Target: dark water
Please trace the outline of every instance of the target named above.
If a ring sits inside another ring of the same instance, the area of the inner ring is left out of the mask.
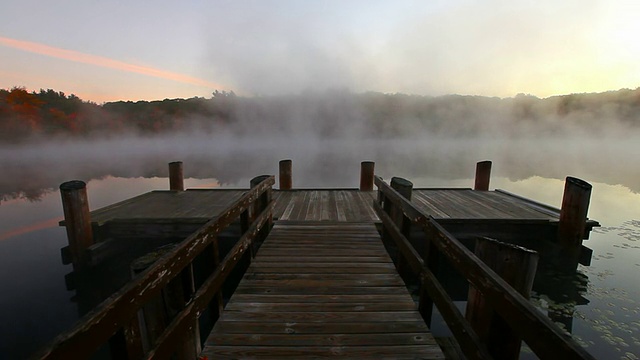
[[[95,209],[150,190],[167,188],[166,165],[171,160],[185,160],[186,187],[245,187],[253,176],[277,172],[277,159],[294,158],[294,187],[357,187],[360,160],[375,160],[378,174],[387,179],[391,176],[403,176],[413,181],[416,187],[471,187],[475,161],[493,158],[494,166],[491,188],[499,188],[555,206],[560,206],[565,175],[578,176],[592,183],[593,189],[589,216],[602,224],[585,244],[594,250],[592,266],[579,268],[580,276],[559,283],[572,283],[570,294],[549,296],[546,292],[534,293],[534,301],[544,313],[551,312],[568,331],[598,359],[637,359],[640,352],[640,294],[637,277],[640,267],[640,178],[633,166],[611,164],[599,155],[590,157],[576,150],[569,161],[541,155],[522,147],[519,155],[505,153],[505,144],[484,145],[478,150],[477,144],[461,142],[457,146],[445,148],[442,141],[428,144],[406,142],[394,148],[367,144],[313,144],[318,148],[296,151],[305,144],[298,144],[288,152],[283,148],[266,154],[261,144],[231,153],[191,156],[196,145],[189,145],[174,157],[160,145],[154,151],[127,152],[116,146],[108,155],[78,154],[78,148],[57,150],[76,154],[67,162],[56,162],[44,151],[0,149],[0,160],[9,173],[0,184],[0,192],[4,199],[0,204],[0,353],[0,359],[21,359],[73,324],[79,318],[73,292],[65,290],[64,277],[72,267],[61,265],[60,248],[67,244],[64,229],[56,225],[62,214],[58,184],[66,180],[79,178],[87,181],[91,209]],[[206,153],[215,154],[213,145]],[[510,152],[518,148],[509,145]]]

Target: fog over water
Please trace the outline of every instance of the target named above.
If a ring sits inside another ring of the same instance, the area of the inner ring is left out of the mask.
[[[26,197],[37,198],[38,194],[74,177],[85,181],[110,175],[125,177],[166,176],[166,162],[181,160],[185,163],[185,177],[216,178],[224,185],[246,185],[239,180],[262,174],[276,174],[278,159],[293,159],[296,186],[356,186],[359,161],[372,160],[377,163],[376,172],[383,177],[402,176],[409,178],[426,174],[444,180],[471,177],[475,162],[487,159],[494,160],[494,175],[515,179],[524,179],[535,175],[559,179],[572,175],[586,180],[626,186],[636,193],[640,191],[640,90],[623,90],[609,93],[572,95],[542,99],[522,94],[506,99],[470,96],[425,97],[374,93],[354,94],[343,89],[318,93],[302,93],[298,95],[250,98],[230,97],[202,100],[218,114],[208,118],[195,116],[179,119],[176,129],[152,135],[126,129],[118,133],[92,133],[89,138],[40,136],[17,144],[0,144],[0,162],[5,174],[0,181],[0,194],[5,198]]]

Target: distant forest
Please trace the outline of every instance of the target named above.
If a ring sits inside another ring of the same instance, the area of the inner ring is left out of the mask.
[[[224,131],[237,135],[269,133],[310,133],[322,137],[358,136],[375,137],[403,136],[410,137],[425,133],[453,136],[490,136],[496,133],[511,135],[538,133],[560,135],[569,132],[601,133],[614,131],[623,132],[631,128],[640,128],[640,88],[589,94],[574,94],[541,99],[530,95],[520,94],[512,98],[452,95],[436,97],[369,92],[357,94],[342,90],[284,96],[243,97],[224,91],[215,91],[210,98],[168,99],[157,101],[125,101],[111,102],[100,105],[51,89],[28,92],[25,88],[16,87],[9,89],[0,89],[0,143],[17,143],[32,139],[58,137],[106,137],[132,133],[143,136],[185,131],[212,132]]]

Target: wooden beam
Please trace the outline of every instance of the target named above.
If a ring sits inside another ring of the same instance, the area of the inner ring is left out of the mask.
[[[572,177],[566,178],[558,228],[558,241],[562,248],[558,262],[563,268],[572,269],[576,268],[579,260],[582,241],[585,235],[587,215],[592,187],[588,182]]]
[[[474,190],[483,191],[489,191],[489,186],[491,173],[492,161],[481,161],[476,164],[476,169]]]
[[[281,160],[279,163],[279,190],[288,190],[292,189],[292,160],[289,159],[285,160]]]
[[[253,240],[258,233],[260,228],[267,222],[274,207],[273,201],[260,215],[252,224],[245,234],[241,237],[237,243],[227,255],[212,275],[210,275],[196,293],[185,309],[171,322],[165,331],[158,340],[154,349],[147,354],[147,359],[167,359],[172,352],[172,348],[185,332],[190,331],[194,328],[199,314],[208,307],[214,296],[219,293],[221,287],[227,277],[250,247]]]
[[[169,163],[169,172],[170,190],[175,191],[184,191],[183,167],[183,162],[179,161]]]
[[[399,193],[389,185],[383,181],[380,177],[376,176],[374,182],[375,184],[384,195],[386,201],[387,199],[397,205],[401,208],[403,213],[413,222],[422,222],[426,221],[426,217],[408,200]]]
[[[375,162],[369,161],[361,161],[360,182],[360,188],[359,186],[360,191],[372,191],[374,183],[374,176]]]

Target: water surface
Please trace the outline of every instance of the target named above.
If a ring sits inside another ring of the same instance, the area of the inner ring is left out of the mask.
[[[284,158],[294,159],[294,187],[357,187],[360,160],[375,160],[378,174],[388,180],[392,176],[401,176],[413,181],[416,187],[471,187],[475,162],[489,158],[495,160],[491,188],[500,188],[559,208],[566,174],[576,176],[592,183],[593,189],[589,216],[602,224],[584,244],[595,250],[590,267],[579,266],[579,276],[568,280],[573,283],[571,296],[552,298],[543,292],[535,292],[533,300],[542,311],[558,314],[558,322],[568,330],[597,358],[636,359],[640,351],[640,308],[637,275],[640,265],[640,187],[637,163],[623,165],[609,160],[638,150],[628,144],[607,148],[606,155],[595,150],[601,145],[596,141],[565,151],[571,156],[559,159],[550,152],[545,155],[526,146],[502,142],[479,143],[460,141],[454,146],[445,141],[387,143],[383,141],[376,145],[366,142],[356,144],[321,142],[280,145],[257,143],[239,150],[219,149],[213,144],[203,148],[201,144],[185,142],[176,153],[149,139],[153,149],[134,154],[116,146],[109,153],[84,151],[88,145],[70,144],[33,149],[0,149],[0,159],[10,175],[0,182],[0,289],[0,358],[22,358],[73,324],[79,316],[73,292],[65,289],[64,276],[71,271],[71,266],[61,265],[60,248],[66,245],[65,230],[56,225],[63,215],[57,185],[65,180],[80,179],[87,181],[90,205],[93,210],[151,190],[168,188],[166,163],[176,160],[184,160],[187,187],[246,187],[253,176],[277,173],[277,160]],[[67,161],[55,161],[54,149],[69,151]],[[549,148],[560,147],[562,143],[550,141]],[[276,150],[267,153],[269,146]]]

